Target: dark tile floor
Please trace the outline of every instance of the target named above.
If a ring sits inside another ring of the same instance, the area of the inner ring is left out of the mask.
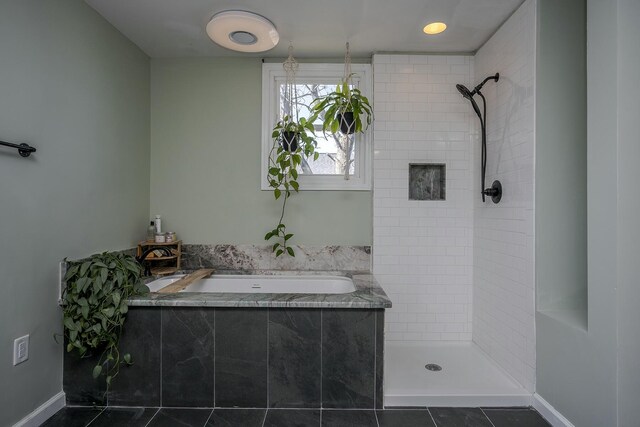
[[[372,410],[294,409],[206,409],[184,408],[139,408],[111,407],[105,408],[65,407],[44,423],[45,427],[83,427],[87,426],[132,427],[296,427],[449,427],[546,427],[551,426],[533,408],[429,408]]]

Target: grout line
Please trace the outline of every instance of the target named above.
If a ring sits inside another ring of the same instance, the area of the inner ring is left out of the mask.
[[[435,426],[437,427],[438,425],[435,420],[433,416],[429,407],[426,407],[428,413]]]
[[[211,411],[208,417],[203,426],[204,427],[206,427],[214,412],[214,409],[211,409]]]
[[[483,409],[482,408],[478,408],[487,419],[490,422],[491,426],[495,427],[495,426],[492,421],[487,415]]]
[[[321,414],[322,414],[323,405],[324,401],[323,400],[323,373],[324,369],[323,360],[323,314],[324,310],[320,308],[320,367],[320,400],[319,398]],[[322,421],[322,415],[321,416]]]
[[[159,412],[160,412],[161,408],[158,408],[156,412],[154,414],[145,425],[145,427],[149,426],[152,421]]]
[[[91,424],[105,411],[106,407],[107,406],[103,407],[101,411],[85,425],[88,427]]]
[[[380,427],[379,418],[378,420],[377,412],[376,410],[372,411],[374,412],[375,420],[376,418],[377,427]]]
[[[216,348],[217,350],[216,341],[216,320],[217,310],[213,307],[213,402],[212,402],[215,409],[216,399]]]
[[[266,407],[269,408],[270,406],[270,387],[269,374],[270,354],[269,350],[270,344],[270,309],[266,308],[267,312],[266,333],[266,390],[267,394],[266,399]],[[266,419],[266,412],[265,414],[265,421]]]
[[[375,411],[377,404],[377,348],[377,315],[376,311],[373,311],[374,321],[374,341],[373,350],[374,356],[373,385],[373,406]],[[376,418],[377,420],[377,415]]]
[[[163,362],[163,337],[164,333],[163,320],[164,308],[160,306],[160,364],[160,373],[159,371],[160,379],[160,407],[164,406],[163,405]]]

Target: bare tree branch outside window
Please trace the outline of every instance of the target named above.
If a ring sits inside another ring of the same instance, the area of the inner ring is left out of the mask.
[[[322,128],[323,117],[321,115],[314,125],[316,132],[318,146],[316,150],[320,155],[317,161],[309,161],[305,158],[300,167],[299,173],[309,175],[345,175],[345,179],[349,179],[349,175],[355,174],[355,147],[353,135],[345,135],[340,132],[334,134],[328,133],[323,135]],[[307,117],[311,116],[310,107],[313,100],[329,93],[335,89],[335,85],[325,84],[296,84],[292,95],[286,93],[284,84],[279,86],[280,94],[280,119],[285,115],[290,115],[295,118]],[[297,111],[289,111],[292,104]],[[293,100],[288,99],[288,95],[293,96]]]

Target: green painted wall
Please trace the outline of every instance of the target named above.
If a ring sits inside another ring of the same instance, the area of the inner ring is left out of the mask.
[[[538,4],[536,111],[536,254],[537,310],[568,319],[586,329],[587,279],[587,131],[586,50],[586,0],[540,0]]]
[[[52,334],[61,332],[61,311],[57,304],[57,265],[63,257],[82,257],[98,251],[130,247],[144,231],[149,205],[149,59],[81,0],[5,0],[0,2],[0,140],[29,142],[39,150],[30,159],[23,159],[11,150],[0,147],[0,353],[0,426],[12,425],[62,390],[62,346],[54,342]],[[13,339],[30,333],[30,360],[20,365],[12,366]]]
[[[636,23],[640,14],[640,4],[635,0],[586,0],[587,61],[587,189],[588,322],[586,330],[542,313],[536,316],[537,344],[537,392],[575,425],[582,427],[621,426],[638,426],[637,407],[640,397],[640,336],[637,331],[640,320],[640,299],[638,251],[640,207],[638,188],[640,173],[637,129],[640,112],[640,90],[637,81],[640,70],[640,29]],[[556,12],[557,4],[574,3],[565,1],[541,0],[541,20]],[[571,79],[584,74],[566,67],[546,64]],[[573,17],[584,12],[583,1],[575,1]],[[564,29],[571,20],[568,15],[566,20],[554,21]],[[561,44],[573,39],[572,35],[552,41]],[[537,222],[537,235],[541,236],[542,228],[550,224]],[[549,272],[542,273],[538,262],[535,274],[544,278]],[[574,253],[562,259],[575,262]],[[566,105],[566,100],[558,99],[560,105]],[[541,163],[546,159],[537,157],[536,162]],[[544,207],[536,205],[536,214]],[[567,95],[559,91],[558,98]]]
[[[228,243],[265,244],[264,235],[276,225],[279,218],[280,204],[273,199],[272,193],[260,190],[261,116],[261,61],[255,58],[247,59],[218,59],[151,60],[151,193],[150,216],[162,214],[164,229],[176,231],[181,238],[190,243]],[[371,192],[306,191],[294,195],[288,202],[285,224],[295,236],[292,243],[308,245],[341,244],[367,245],[371,243]]]

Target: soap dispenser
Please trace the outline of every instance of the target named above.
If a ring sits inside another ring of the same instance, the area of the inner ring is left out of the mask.
[[[155,218],[155,234],[162,234],[161,216],[160,215],[156,215]]]

